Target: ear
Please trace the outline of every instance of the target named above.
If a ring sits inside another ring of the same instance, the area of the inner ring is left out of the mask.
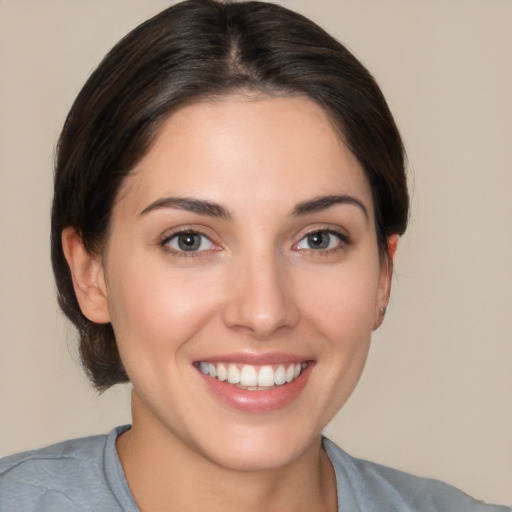
[[[376,330],[383,322],[389,301],[390,295],[394,259],[396,252],[399,238],[399,234],[394,234],[387,238],[387,253],[383,256],[381,261],[379,289],[379,296],[377,302],[377,310],[375,313],[375,319],[373,329]]]
[[[110,316],[107,301],[107,293],[101,256],[91,253],[85,249],[81,237],[74,228],[68,227],[63,230],[62,235],[62,243],[63,251],[71,273],[74,288],[77,299],[82,312],[88,319],[96,323],[106,323],[110,322]]]

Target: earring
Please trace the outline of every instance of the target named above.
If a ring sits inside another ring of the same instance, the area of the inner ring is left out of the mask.
[[[384,320],[386,312],[386,307],[380,307],[379,310],[379,314],[375,321],[373,328],[374,330],[380,327],[382,324]]]

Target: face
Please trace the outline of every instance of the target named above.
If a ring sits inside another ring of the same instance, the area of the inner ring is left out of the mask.
[[[323,109],[303,97],[283,98],[231,96],[182,108],[163,125],[153,146],[123,185],[113,210],[110,233],[102,263],[106,304],[103,318],[112,321],[123,362],[134,388],[134,422],[157,425],[159,433],[223,467],[251,469],[278,467],[300,456],[317,438],[325,425],[349,397],[361,374],[380,307],[386,304],[389,283],[386,263],[379,259],[370,187],[358,163],[337,134]]]

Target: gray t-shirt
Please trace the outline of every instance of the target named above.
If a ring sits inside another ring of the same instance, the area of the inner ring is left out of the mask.
[[[96,436],[63,442],[46,448],[13,455],[0,460],[0,512],[68,512],[72,511],[91,512],[139,512],[126,481],[116,450],[115,443],[117,436],[130,427],[119,427],[106,436]],[[339,512],[435,512],[512,512],[509,507],[486,505],[474,500],[460,491],[439,481],[420,478],[372,463],[351,457],[329,440],[324,438],[323,445],[336,471]]]

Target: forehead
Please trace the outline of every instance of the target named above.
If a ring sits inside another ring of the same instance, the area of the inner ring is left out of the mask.
[[[241,207],[251,199],[261,203],[299,201],[318,195],[341,193],[354,195],[364,202],[369,212],[373,212],[370,188],[361,166],[346,146],[325,110],[307,97],[270,97],[262,95],[229,95],[183,107],[171,115],[161,127],[152,146],[133,172],[126,178],[118,197],[120,202],[128,202],[130,207],[140,212],[148,203],[166,195],[179,196],[196,196],[217,201],[232,203],[236,207],[237,193],[249,189],[253,193],[239,198]]]

